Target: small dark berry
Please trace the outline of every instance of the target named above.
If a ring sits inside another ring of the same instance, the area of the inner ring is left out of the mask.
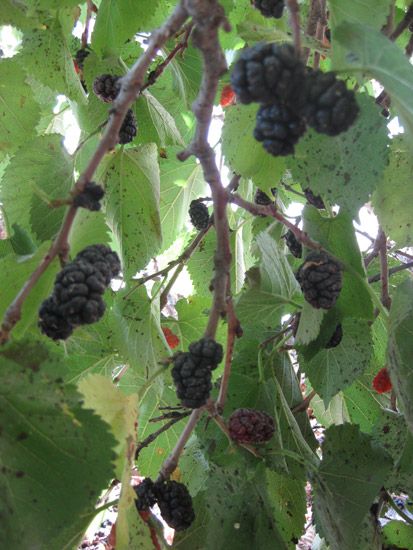
[[[100,201],[104,195],[104,191],[102,187],[94,182],[88,182],[85,186],[83,192],[75,196],[73,200],[73,205],[77,207],[81,207],[93,211],[99,211],[101,207]]]
[[[156,495],[156,491],[154,482],[149,478],[144,478],[140,484],[134,487],[137,497],[137,499],[135,503],[138,510],[141,511],[146,511],[153,506],[154,506],[157,501]]]
[[[169,481],[157,482],[155,485],[158,503],[162,517],[167,524],[176,531],[181,531],[189,528],[195,519],[195,515],[193,507],[192,499],[185,485],[176,481]]]
[[[325,206],[321,196],[317,195],[314,194],[310,188],[305,188],[304,191],[305,196],[308,202],[309,203],[313,206],[318,209],[325,209]]]
[[[131,142],[137,134],[137,123],[136,118],[132,109],[129,109],[126,114],[126,115],[119,132],[119,144],[126,144]]]
[[[300,285],[306,300],[315,308],[329,309],[334,306],[340,293],[342,285],[342,269],[340,264],[325,252],[321,252],[313,251],[308,255],[298,271],[296,277]]]
[[[286,244],[290,252],[293,256],[297,258],[301,258],[302,256],[302,245],[297,239],[294,234],[291,230],[288,230],[286,234],[284,236]]]
[[[122,77],[108,74],[104,74],[99,76],[94,80],[93,85],[93,90],[97,97],[106,103],[110,103],[114,101],[118,94],[120,90],[120,78]]]
[[[278,19],[282,17],[283,12],[285,5],[283,0],[252,0],[253,6],[260,11],[263,16],[268,18],[271,17]]]
[[[201,201],[197,200],[193,200],[190,204],[189,211],[191,222],[195,228],[199,231],[207,228],[209,224],[210,217],[208,209],[206,205]]]
[[[342,325],[338,324],[335,329],[335,330],[330,339],[326,345],[325,348],[329,349],[330,348],[334,348],[338,346],[341,342],[343,335]]]

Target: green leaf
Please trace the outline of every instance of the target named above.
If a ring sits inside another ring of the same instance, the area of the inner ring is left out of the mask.
[[[7,167],[1,185],[1,197],[10,223],[17,223],[31,234],[32,230],[40,242],[53,238],[60,227],[64,214],[64,208],[50,208],[47,202],[53,199],[61,199],[67,197],[73,181],[73,162],[63,147],[60,135],[49,135],[38,137],[20,148]]]
[[[76,217],[74,221],[69,239],[69,243],[71,248],[75,253],[83,249],[87,246],[99,243],[102,244],[110,244],[109,228],[106,224],[105,215],[101,212],[92,212],[85,209],[78,209]]]
[[[313,387],[323,399],[326,406],[339,391],[347,387],[365,371],[368,366],[373,350],[371,333],[367,321],[347,318],[342,322],[343,337],[339,345],[332,348],[325,348],[315,355],[310,361],[303,364],[302,368],[306,373]]]
[[[180,338],[180,344],[179,349],[186,351],[190,343],[201,338],[205,330],[208,320],[208,316],[210,311],[211,303],[210,298],[198,296],[194,296],[187,299],[182,299],[178,301],[175,307],[178,315],[177,321],[169,318],[165,324]],[[226,327],[221,323],[214,339],[224,345],[226,335]]]
[[[227,109],[224,124],[222,136],[222,150],[227,163],[232,170],[242,176],[251,178],[256,186],[270,193],[270,188],[274,186],[274,182],[280,179],[284,172],[285,168],[285,160],[281,157],[273,157],[265,151],[261,143],[255,140],[253,136],[257,106],[255,104],[247,106],[233,106]]]
[[[31,237],[28,232],[16,223],[12,225],[13,235],[9,238],[14,251],[18,255],[29,255],[35,253],[36,247]]]
[[[159,301],[150,301],[145,288],[141,287],[129,294],[130,289],[127,288],[117,292],[113,309],[112,327],[115,334],[115,342],[126,361],[139,378],[141,384],[159,369],[160,360],[168,356],[168,352],[159,326]]]
[[[92,36],[92,47],[97,53],[107,57],[110,54],[117,53],[125,42],[138,32],[144,30],[152,30],[147,27],[147,23],[156,8],[158,4],[159,0],[141,0],[138,4],[133,0],[123,0],[119,1],[107,0],[102,0],[100,4],[98,15]]]
[[[346,212],[340,212],[335,218],[324,218],[313,206],[306,206],[303,212],[304,222],[304,229],[312,239],[318,242],[330,252],[346,264],[351,266],[359,274],[360,278],[345,269],[343,273],[343,286],[336,304],[337,311],[343,316],[372,320],[373,307],[370,295],[367,288],[362,279],[367,280],[350,215]]]
[[[76,73],[66,34],[59,21],[55,20],[48,20],[47,25],[40,26],[24,33],[22,50],[16,59],[27,73],[31,74],[40,82],[51,89],[68,97],[80,103],[86,103],[86,98],[79,79]]]
[[[301,311],[300,319],[295,342],[299,345],[306,345],[313,341],[318,337],[323,320],[325,312],[323,309],[314,309],[308,302],[304,302],[303,308]]]
[[[102,163],[99,173],[99,180],[104,183],[106,192],[105,199],[107,222],[118,240],[122,256],[122,265],[126,278],[132,276],[145,266],[150,258],[158,251],[161,245],[161,232],[158,203],[160,187],[156,145],[151,144],[128,149],[120,148]]]
[[[413,434],[413,368],[411,360],[413,352],[413,341],[412,337],[413,329],[413,281],[409,279],[399,286],[393,299],[390,315],[389,337],[388,346],[389,369],[394,391],[395,391],[405,416],[407,424]]]
[[[3,466],[0,481],[3,523],[6,527],[7,540],[2,540],[2,547],[17,548],[41,547],[48,548],[63,548],[75,546],[94,515],[94,508],[100,493],[114,476],[112,463],[114,440],[105,423],[93,413],[81,407],[81,397],[73,386],[65,385],[56,376],[49,378],[42,374],[42,363],[50,358],[46,347],[40,344],[21,343],[1,351],[1,388],[0,393],[2,434],[0,445]]]
[[[21,145],[30,139],[35,135],[35,128],[40,116],[40,108],[33,98],[30,86],[26,82],[26,75],[23,69],[17,64],[15,59],[2,59],[0,65],[0,102],[1,106],[0,129],[0,153],[9,153],[13,152]]]
[[[360,23],[365,27],[370,27],[379,30],[385,25],[390,11],[391,0],[349,0],[345,2],[338,0],[329,0],[329,7],[330,12],[329,23],[331,29],[333,46],[332,51],[332,60],[334,67],[340,65],[344,59],[345,51],[338,42],[335,41],[336,36],[335,32],[337,27],[343,22]]]
[[[152,131],[156,132],[156,143],[162,146],[171,145],[179,145],[184,146],[184,141],[177,127],[174,119],[157,98],[148,91],[145,91],[136,105],[136,111],[138,123],[142,120],[141,109],[146,108],[149,120],[149,124],[153,127]]]
[[[104,420],[110,426],[111,431],[117,442],[117,445],[114,450],[117,456],[116,467],[116,475],[119,480],[122,476],[129,451],[130,444],[136,440],[136,428],[138,408],[137,398],[137,394],[133,394],[128,396],[124,395],[121,390],[115,387],[111,379],[97,374],[93,374],[81,380],[77,386],[79,391],[84,397],[84,407],[92,410]]]
[[[413,69],[408,59],[400,48],[381,33],[358,23],[343,22],[336,30],[335,39],[351,53],[345,57],[346,68],[368,74],[379,81],[390,96],[393,104],[396,108],[406,131],[411,139],[413,132],[413,103],[411,91],[413,87]]]
[[[359,535],[363,520],[380,489],[383,485],[392,465],[390,458],[383,449],[375,445],[369,436],[360,432],[358,427],[348,424],[338,426],[332,426],[325,431],[325,441],[322,448],[323,458],[318,470],[314,475],[313,483],[315,488],[314,506],[317,526],[322,528],[323,534],[332,547],[342,550],[354,550],[357,539]]]
[[[410,152],[398,149],[393,149],[389,164],[385,171],[383,179],[380,182],[373,196],[373,206],[380,223],[384,230],[399,247],[410,246],[413,242],[413,228],[411,222],[411,217],[410,206],[413,201],[413,192],[411,184],[411,177],[413,166]]]
[[[296,147],[296,156],[288,158],[288,165],[293,175],[294,180],[299,182],[303,188],[311,188],[314,193],[323,197],[332,203],[342,206],[356,216],[360,207],[366,203],[382,177],[388,158],[388,134],[386,126],[386,120],[380,115],[379,111],[372,98],[365,95],[359,95],[358,100],[360,112],[356,121],[348,131],[336,137],[325,136],[309,130]]]
[[[193,158],[183,163],[176,158],[177,148],[167,148],[167,158],[160,157],[159,160],[161,185],[160,208],[160,217],[163,230],[163,241],[162,246],[165,250],[170,247],[181,232],[186,229],[189,221],[189,216],[188,212],[190,202],[203,194],[205,190],[205,183],[201,167]]]
[[[405,523],[401,521],[390,521],[384,526],[383,531],[383,542],[392,547],[399,548],[403,548],[403,550],[413,550],[413,526]]]
[[[2,318],[14,298],[21,289],[32,273],[39,265],[51,244],[46,241],[32,256],[18,257],[10,254],[0,260],[1,283],[3,288],[7,288],[7,293],[3,291],[0,295],[0,317]],[[55,276],[58,270],[57,260],[49,267],[44,275],[40,279],[23,304],[22,313],[22,317],[16,326],[13,333],[16,337],[22,336],[31,324],[35,324],[38,316],[38,310],[41,303],[48,295],[51,291]]]

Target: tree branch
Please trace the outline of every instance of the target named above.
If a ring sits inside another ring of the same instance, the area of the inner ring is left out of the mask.
[[[81,40],[81,46],[83,50],[87,47],[88,41],[89,31],[90,21],[92,14],[94,5],[92,1],[93,0],[87,0],[87,8],[85,24],[84,32],[82,33]]]
[[[388,275],[390,276],[397,273],[407,269],[412,269],[413,267],[413,261],[412,261],[393,267],[388,270]],[[369,283],[373,283],[378,282],[381,280],[381,273],[372,276],[368,278]]]
[[[137,444],[135,452],[135,461],[138,460],[139,455],[142,450],[148,446],[154,441],[155,441],[157,437],[166,431],[175,424],[190,414],[189,412],[181,412],[183,413],[178,413],[171,419],[167,422],[160,428],[156,431],[151,434],[146,438],[142,441]]]
[[[107,152],[117,144],[119,131],[127,111],[141,89],[146,72],[157,52],[169,38],[175,34],[185,22],[189,14],[181,2],[162,27],[153,32],[151,36],[146,50],[133,66],[130,71],[122,80],[122,87],[116,99],[104,134],[97,148],[88,165],[75,184],[74,191],[81,192],[84,188],[85,184],[92,180],[95,172]],[[20,319],[23,303],[54,258],[67,248],[68,237],[78,208],[71,206],[66,214],[58,234],[46,255],[24,285],[7,310],[0,331],[0,344],[4,344],[8,340],[11,330]]]
[[[191,415],[174,448],[169,456],[164,462],[161,468],[158,479],[160,480],[169,478],[170,474],[176,469],[179,459],[190,436],[197,424],[204,411],[203,407],[192,411]]]
[[[223,187],[213,148],[209,145],[208,134],[211,121],[214,102],[220,77],[227,69],[224,53],[220,45],[218,31],[222,27],[229,32],[230,27],[222,7],[216,0],[186,0],[185,6],[194,23],[192,34],[194,44],[200,51],[203,61],[203,76],[199,93],[192,107],[197,122],[194,138],[188,147],[177,156],[183,161],[195,154],[201,165],[205,181],[209,184],[213,202],[214,225],[217,237],[217,246],[214,258],[215,272],[212,283],[214,293],[212,306],[204,335],[211,338],[215,337],[219,319],[226,314],[227,308],[226,298],[229,272],[232,258],[231,253],[229,235],[229,228],[226,210],[228,202],[227,192]],[[193,411],[187,424],[176,446],[164,463],[160,472],[160,478],[167,478],[176,467],[185,445],[203,412],[202,408]]]
[[[387,246],[387,238],[382,228],[380,226],[379,231],[379,252],[380,256],[381,278],[381,300],[384,306],[389,310],[391,305],[391,299],[389,293],[389,271],[388,267]]]
[[[294,40],[295,49],[298,56],[301,56],[301,40],[300,17],[300,11],[299,6],[297,0],[286,0],[287,6],[290,12],[290,24],[292,29]]]

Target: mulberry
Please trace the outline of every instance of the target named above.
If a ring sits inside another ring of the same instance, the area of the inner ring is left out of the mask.
[[[273,204],[273,200],[264,192],[260,189],[257,189],[254,196],[254,200],[255,204],[265,206]],[[276,188],[272,188],[271,190],[273,195],[275,194],[276,190]]]
[[[203,338],[198,341],[194,342],[189,345],[189,352],[199,365],[208,367],[213,371],[223,359],[223,349],[222,345],[218,343],[214,340],[210,338]]]
[[[304,298],[315,308],[331,309],[336,302],[342,287],[342,272],[340,264],[326,253],[313,251],[309,254],[299,269],[296,277],[304,294]]]
[[[210,215],[207,206],[202,202],[198,200],[194,200],[190,203],[189,212],[191,222],[195,228],[199,231],[207,228],[209,224]]]
[[[292,46],[288,44],[277,45],[272,43],[260,43],[244,50],[235,64],[231,76],[231,83],[239,102],[246,104],[253,102],[265,103],[283,102],[293,105],[297,108],[301,105],[301,101],[306,72],[303,63],[299,60]]]
[[[325,209],[325,206],[321,196],[317,195],[314,194],[310,188],[306,188],[305,190],[304,188],[304,194],[308,202],[309,203],[313,206],[318,209]]]
[[[83,191],[79,194],[74,197],[73,201],[73,205],[77,207],[82,207],[89,210],[94,211],[99,211],[101,207],[100,200],[104,197],[104,192],[103,188],[99,185],[93,182],[88,182],[85,186]]]
[[[228,425],[230,435],[233,440],[242,443],[261,443],[269,441],[273,436],[275,429],[273,418],[266,413],[265,412],[247,408],[242,408],[235,411],[229,418]]]
[[[125,118],[119,131],[119,144],[126,144],[131,142],[137,134],[137,123],[136,118],[132,109],[129,109],[126,114]]]
[[[284,104],[278,103],[261,106],[257,113],[256,122],[256,126],[254,130],[254,136],[257,141],[263,142],[263,145],[267,152],[274,156],[286,156],[294,153],[294,147],[306,130],[305,124],[301,117],[297,116],[293,111]]]
[[[172,376],[177,391],[177,395],[183,406],[193,409],[199,408],[207,402],[212,388],[211,375],[211,368],[205,365],[203,359],[199,359],[188,352],[175,354],[174,361],[174,366],[172,370]]]
[[[93,85],[93,90],[96,96],[101,100],[106,103],[110,103],[114,101],[118,94],[120,90],[120,81],[121,77],[108,74],[104,74],[99,76],[94,80]]]
[[[286,234],[284,236],[286,244],[290,252],[293,256],[297,258],[301,258],[302,256],[302,245],[297,239],[294,234],[291,230],[288,230]]]
[[[43,302],[39,310],[39,327],[44,334],[55,340],[68,338],[76,326],[97,322],[103,316],[105,309],[105,304],[101,298],[113,276],[117,275],[120,270],[120,264],[118,256],[104,245],[94,245],[88,247],[78,254],[75,260],[65,265],[56,277],[52,295]]]
[[[81,48],[76,52],[75,59],[76,64],[78,68],[82,71],[84,67],[84,62],[90,53],[89,49]]]
[[[305,103],[302,107],[302,113],[308,124],[318,132],[332,136],[336,136],[349,129],[357,117],[359,108],[353,91],[348,90],[344,82],[337,79],[335,73],[331,72],[324,73],[318,70],[314,71],[310,71],[307,75],[307,81],[305,94],[306,98]]]
[[[137,497],[137,499],[135,503],[138,511],[146,511],[150,508],[155,505],[157,501],[155,483],[149,478],[144,478],[140,484],[134,487]]]
[[[185,530],[191,525],[195,518],[192,499],[185,485],[176,481],[169,481],[157,482],[155,485],[158,503],[162,517],[169,526],[177,531]]]
[[[335,329],[335,330],[330,339],[326,345],[325,348],[329,349],[330,348],[334,348],[338,346],[341,342],[343,335],[342,325],[338,324]]]
[[[273,17],[278,19],[282,17],[283,12],[285,5],[283,0],[253,0],[253,6],[260,11],[263,16],[268,18]]]

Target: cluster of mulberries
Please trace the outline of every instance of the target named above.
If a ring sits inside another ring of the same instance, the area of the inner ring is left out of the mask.
[[[158,504],[162,517],[169,526],[177,531],[185,530],[191,525],[195,518],[195,514],[193,508],[192,499],[185,485],[176,481],[165,480],[153,482],[150,478],[146,478],[134,489],[137,495],[136,506],[139,512],[146,511],[156,504]]]
[[[211,371],[215,369],[222,360],[223,356],[223,349],[221,345],[211,338],[202,338],[201,340],[194,342],[189,345],[189,351],[176,354],[173,359],[172,377],[177,391],[177,395],[182,405],[189,408],[194,409],[201,407],[207,402],[212,388]]]
[[[116,99],[121,87],[121,77],[119,76],[107,74],[103,74],[96,78],[93,83],[93,90],[96,96],[102,101],[106,103],[111,103]],[[132,109],[129,109],[126,114],[125,118],[119,131],[119,144],[126,144],[131,142],[137,134],[137,121],[134,113]]]
[[[42,332],[54,340],[67,339],[77,326],[96,322],[103,316],[105,309],[105,304],[102,297],[112,278],[118,275],[121,268],[119,258],[116,253],[104,245],[93,245],[86,248],[77,255],[75,260],[65,265],[56,277],[52,295],[42,302],[39,311],[39,326]]]
[[[274,156],[284,156],[294,153],[294,147],[304,133],[307,124],[318,132],[333,136],[345,131],[352,125],[359,111],[353,90],[348,90],[344,82],[337,79],[334,72],[324,73],[318,70],[312,70],[305,67],[292,46],[288,44],[258,43],[242,52],[234,66],[231,77],[232,86],[240,103],[248,104],[255,101],[262,105],[258,109],[254,137],[262,143],[265,149]],[[258,5],[276,5],[281,3],[268,0]]]

